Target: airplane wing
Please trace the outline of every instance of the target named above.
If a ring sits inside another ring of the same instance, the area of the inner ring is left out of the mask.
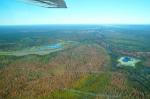
[[[49,8],[67,8],[67,6],[64,0],[25,0],[23,1],[27,1],[33,4],[44,7]]]

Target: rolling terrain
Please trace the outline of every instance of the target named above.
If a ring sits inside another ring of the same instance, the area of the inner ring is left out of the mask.
[[[51,26],[47,25],[45,26],[1,26],[0,29],[0,98],[3,99],[149,99],[150,97],[150,53],[150,32],[149,25],[110,25],[106,26],[102,25],[56,25]],[[118,59],[123,56],[128,56],[136,58],[140,60],[140,62],[136,64],[135,68],[130,67],[126,66],[118,66]]]

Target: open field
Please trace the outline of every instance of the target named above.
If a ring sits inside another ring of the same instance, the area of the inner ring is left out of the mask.
[[[30,54],[43,55],[50,54],[50,53],[66,49],[67,48],[77,45],[77,42],[69,41],[65,41],[67,42],[60,42],[55,44],[51,44],[43,46],[38,46],[34,47],[36,46],[29,48],[25,49],[16,51],[8,51],[4,52],[6,51],[2,51],[1,50],[0,55],[6,55],[19,56],[32,55]]]

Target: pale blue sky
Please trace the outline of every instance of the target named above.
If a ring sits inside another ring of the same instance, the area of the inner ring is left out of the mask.
[[[58,9],[44,8],[30,4],[22,2],[20,1],[22,0],[0,0],[0,25],[13,25],[42,24],[150,24],[150,0],[65,0],[67,4],[68,8],[66,9]]]

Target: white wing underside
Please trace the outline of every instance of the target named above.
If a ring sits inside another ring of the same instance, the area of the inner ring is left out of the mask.
[[[50,8],[67,8],[66,4],[64,0],[21,0],[19,1],[24,1],[24,2],[32,4],[43,7]]]

